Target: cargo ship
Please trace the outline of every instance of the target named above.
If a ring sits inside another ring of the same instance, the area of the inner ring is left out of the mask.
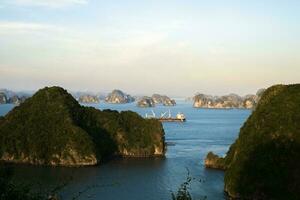
[[[172,117],[170,110],[166,112],[162,113],[161,113],[160,117],[156,117],[155,111],[151,110],[152,114],[148,114],[148,113],[145,114],[145,118],[149,119],[153,118],[151,119],[156,119],[162,122],[185,122],[186,120],[186,118],[184,114],[180,112],[174,117]],[[168,113],[168,116],[165,115]]]

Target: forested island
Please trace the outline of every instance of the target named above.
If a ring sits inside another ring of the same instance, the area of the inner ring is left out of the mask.
[[[96,165],[114,156],[146,157],[153,156],[163,156],[165,152],[164,131],[160,122],[154,119],[144,119],[136,113],[131,111],[119,112],[111,110],[105,110],[101,111],[94,108],[81,106],[67,91],[59,87],[47,87],[38,91],[30,98],[16,107],[5,116],[0,118],[0,160],[8,162],[50,165],[76,166],[87,165]]]
[[[278,85],[271,87],[264,92],[256,108],[240,130],[239,137],[232,145],[224,158],[218,156],[210,152],[207,156],[205,163],[206,167],[226,170],[225,173],[225,190],[230,197],[241,199],[285,199],[294,200],[299,199],[300,183],[300,100],[300,84],[292,85]]]

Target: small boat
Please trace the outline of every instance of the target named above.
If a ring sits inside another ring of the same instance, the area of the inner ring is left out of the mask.
[[[180,112],[174,117],[173,118],[169,109],[169,114],[170,115],[166,116],[167,112],[163,113],[162,112],[160,117],[156,117],[156,115],[154,111],[152,110],[151,109],[152,115],[150,115],[146,113],[146,116],[144,116],[148,119],[152,119],[150,118],[154,119],[153,118],[158,120],[162,122],[185,122],[186,120],[186,118],[184,114]]]

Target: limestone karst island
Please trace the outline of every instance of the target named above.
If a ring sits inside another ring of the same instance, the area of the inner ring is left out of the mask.
[[[0,200],[300,200],[300,11],[300,1],[292,0],[279,1],[261,0],[244,1],[164,0],[120,0],[108,1],[86,0],[0,0]]]
[[[94,165],[102,163],[104,159],[114,156],[146,157],[155,156],[163,156],[165,151],[164,131],[162,125],[157,120],[151,119],[144,119],[134,112],[128,111],[119,112],[110,110],[100,111],[94,108],[81,106],[67,91],[59,87],[47,87],[40,90],[22,104],[11,111],[4,117],[0,117],[0,151],[1,160],[10,162],[35,164],[58,165],[74,166],[81,165]]]

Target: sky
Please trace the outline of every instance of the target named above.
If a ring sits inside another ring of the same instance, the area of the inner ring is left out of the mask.
[[[0,87],[15,90],[35,90],[45,86],[57,85],[73,91],[108,92],[116,88],[121,89],[130,94],[146,94],[159,93],[175,96],[190,96],[198,92],[216,95],[235,93],[242,95],[255,92],[259,89],[268,87],[274,84],[300,83],[300,1],[296,0],[209,0],[45,0],[0,0]]]

